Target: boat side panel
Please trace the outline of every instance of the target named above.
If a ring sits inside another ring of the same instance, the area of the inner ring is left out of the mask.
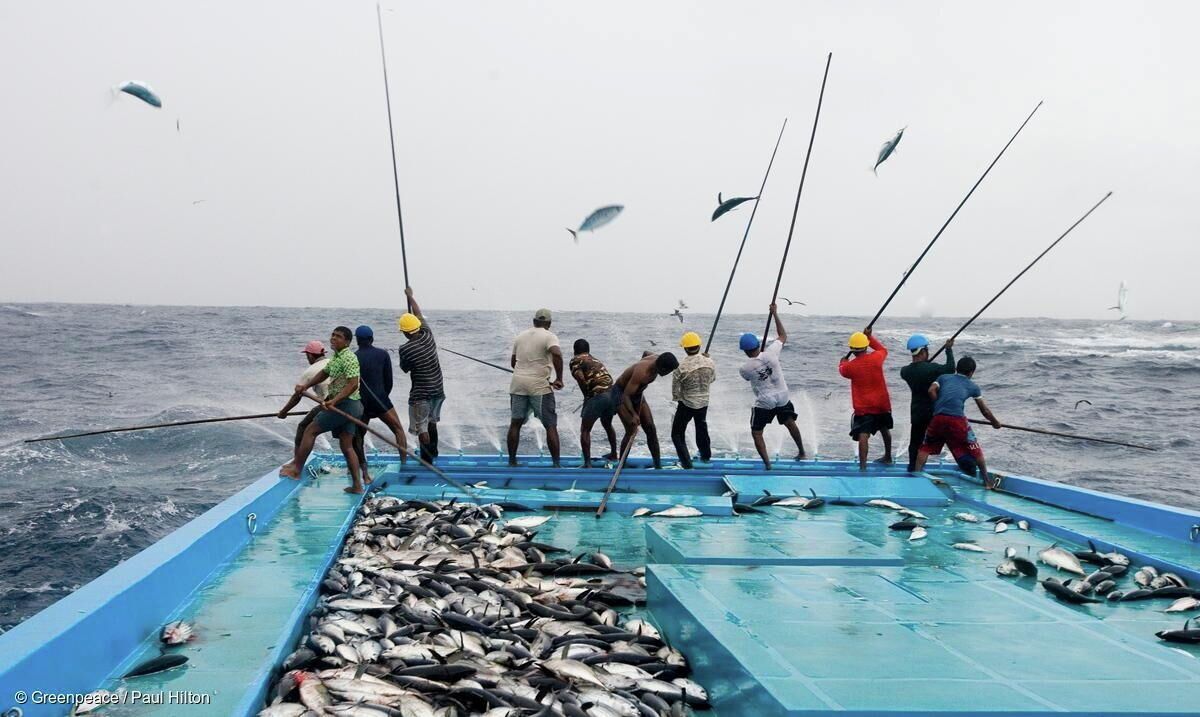
[[[300,483],[280,480],[274,471],[0,637],[0,710],[9,708],[7,702],[16,691],[56,693],[87,693],[97,686],[140,645],[147,635],[157,631],[174,610],[216,569],[250,540],[246,516],[254,512],[259,526],[267,524]],[[27,704],[22,707],[26,716],[61,714],[61,706]]]

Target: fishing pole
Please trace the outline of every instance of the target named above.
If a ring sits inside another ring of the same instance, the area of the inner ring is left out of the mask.
[[[319,404],[326,410],[339,414],[357,426],[376,436],[402,453],[406,453],[417,460],[421,465],[455,487],[472,497],[476,496],[474,492],[465,485],[454,479],[438,468],[421,457],[418,453],[406,451],[395,442],[393,437],[384,434],[370,427],[367,423],[332,405],[324,408],[326,402],[309,391],[304,391],[302,395]]]
[[[866,330],[871,329],[920,263],[987,175],[996,164],[1043,103],[1040,100],[1033,110],[986,169],[918,257],[886,300],[868,324]]]
[[[1009,282],[950,337],[949,341],[955,339],[967,328],[1014,284],[1023,275],[1060,242],[1076,227],[1081,223],[1105,201],[1112,195],[1111,190],[1065,231]],[[943,344],[928,360],[932,361],[937,358],[945,349],[947,345]]]
[[[608,485],[596,512],[595,516],[598,520],[605,511],[608,499],[615,488],[620,474],[626,464],[630,452],[636,437],[637,425],[632,430],[627,444],[621,455],[615,471]]]
[[[475,362],[501,370],[510,373],[514,373],[513,369],[509,368],[464,354],[439,345],[439,349]]]
[[[831,51],[827,57],[827,63],[825,68],[809,143],[805,158],[786,244],[777,279],[770,304],[775,304],[777,299],[794,231],[800,200],[815,139],[827,79],[832,57]],[[769,313],[761,344],[765,346],[770,329],[773,315]]]
[[[387,105],[387,116],[390,142],[397,215],[402,255],[402,263],[405,287],[410,286],[407,265],[405,237],[402,216],[401,202],[398,181],[398,174],[389,87],[387,72],[386,56],[382,22],[381,7],[377,2],[377,16],[380,42],[386,105]],[[412,308],[411,299],[407,299],[410,313]]]
[[[121,432],[127,432],[169,427],[235,421],[268,418],[278,417],[278,412],[271,413],[255,414],[227,417],[200,419],[125,427],[99,430],[56,436],[49,436],[30,439],[26,439],[24,443],[29,443],[82,437]],[[285,414],[289,416],[305,415],[307,411],[299,411]]]
[[[1001,428],[1059,437],[1102,443],[1150,451],[1158,451],[1158,448],[1137,444],[1106,439],[1078,435],[1001,423]],[[970,423],[986,425],[991,425],[989,421],[978,419],[967,419]]]
[[[787,118],[785,118],[773,150],[757,196],[746,226],[745,231],[718,308],[704,351],[706,355],[711,346],[729,292],[752,225],[768,178],[787,123]]]

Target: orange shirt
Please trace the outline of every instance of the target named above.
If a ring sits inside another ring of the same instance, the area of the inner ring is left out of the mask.
[[[859,416],[891,412],[890,398],[883,370],[883,364],[888,354],[887,349],[872,335],[869,339],[871,351],[852,358],[844,358],[839,365],[839,373],[851,381],[852,403],[855,415]]]

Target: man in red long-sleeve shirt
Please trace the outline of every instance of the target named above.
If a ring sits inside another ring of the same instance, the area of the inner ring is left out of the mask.
[[[890,430],[893,425],[890,398],[882,368],[888,352],[881,342],[873,336],[869,327],[865,332],[853,334],[849,340],[850,351],[839,363],[839,373],[851,381],[852,404],[854,412],[849,436],[858,442],[858,454],[860,470],[865,471],[871,435],[881,431],[885,452],[878,462],[886,464],[892,463],[891,438]]]

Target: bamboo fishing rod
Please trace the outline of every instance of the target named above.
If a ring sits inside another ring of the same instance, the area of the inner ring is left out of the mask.
[[[402,255],[402,263],[405,287],[410,287],[409,281],[406,254],[406,247],[399,188],[393,125],[387,69],[385,45],[382,24],[381,6],[377,3],[377,15],[381,54],[390,145],[396,204],[396,208]],[[411,313],[412,307],[411,300],[406,297],[408,309]]]
[[[1132,443],[1052,431],[1009,424],[1001,423],[1001,428],[1072,439],[1115,445],[1149,451],[1158,451],[1158,448]],[[971,423],[985,425],[991,425],[989,421],[971,418],[967,420]]]
[[[764,190],[787,124],[787,118],[785,118],[773,150],[765,173],[753,206],[736,256],[711,329],[703,352],[707,355],[716,334],[716,330],[742,254],[745,246]]]
[[[1031,119],[1044,102],[1040,101],[992,161],[917,258],[868,324],[865,330],[871,329],[926,255],[937,241],[978,187]]]
[[[813,147],[823,101],[823,97],[833,52],[827,54],[827,62],[825,68],[808,147],[805,158],[786,243],[771,301],[772,305],[776,303],[794,231],[801,196]],[[770,331],[773,314],[769,312],[761,344],[764,348]]]
[[[106,429],[56,436],[48,436],[30,439],[26,439],[24,443],[30,443],[55,440],[60,440],[122,432],[128,432],[161,428],[192,425],[278,417],[278,412],[255,414],[227,417],[199,419]],[[298,416],[305,415],[308,411],[299,411],[285,414],[289,416]]]
[[[474,492],[467,486],[452,478],[443,471],[425,460],[417,452],[410,452],[399,446],[392,437],[384,434],[370,427],[367,423],[332,405],[324,408],[327,403],[309,391],[304,391],[302,395],[322,406],[324,410],[329,410],[342,416],[354,424],[377,437],[393,447],[399,452],[414,458],[424,467],[471,497],[475,496]]]
[[[439,349],[475,362],[501,370],[511,374],[514,373],[513,369],[509,368],[464,354],[439,345]]]
[[[947,343],[955,339],[977,319],[1019,279],[1036,264],[1072,231],[1089,216],[1105,201],[1112,195],[1110,191],[1077,220],[1011,280],[948,339]],[[932,362],[947,348],[945,343],[928,359]]]
[[[607,487],[595,514],[595,518],[599,519],[605,511],[610,496],[617,484],[621,472],[626,464],[629,455],[632,449],[635,438],[636,440],[637,427],[635,426],[631,433],[628,443],[621,455],[613,475]]]

